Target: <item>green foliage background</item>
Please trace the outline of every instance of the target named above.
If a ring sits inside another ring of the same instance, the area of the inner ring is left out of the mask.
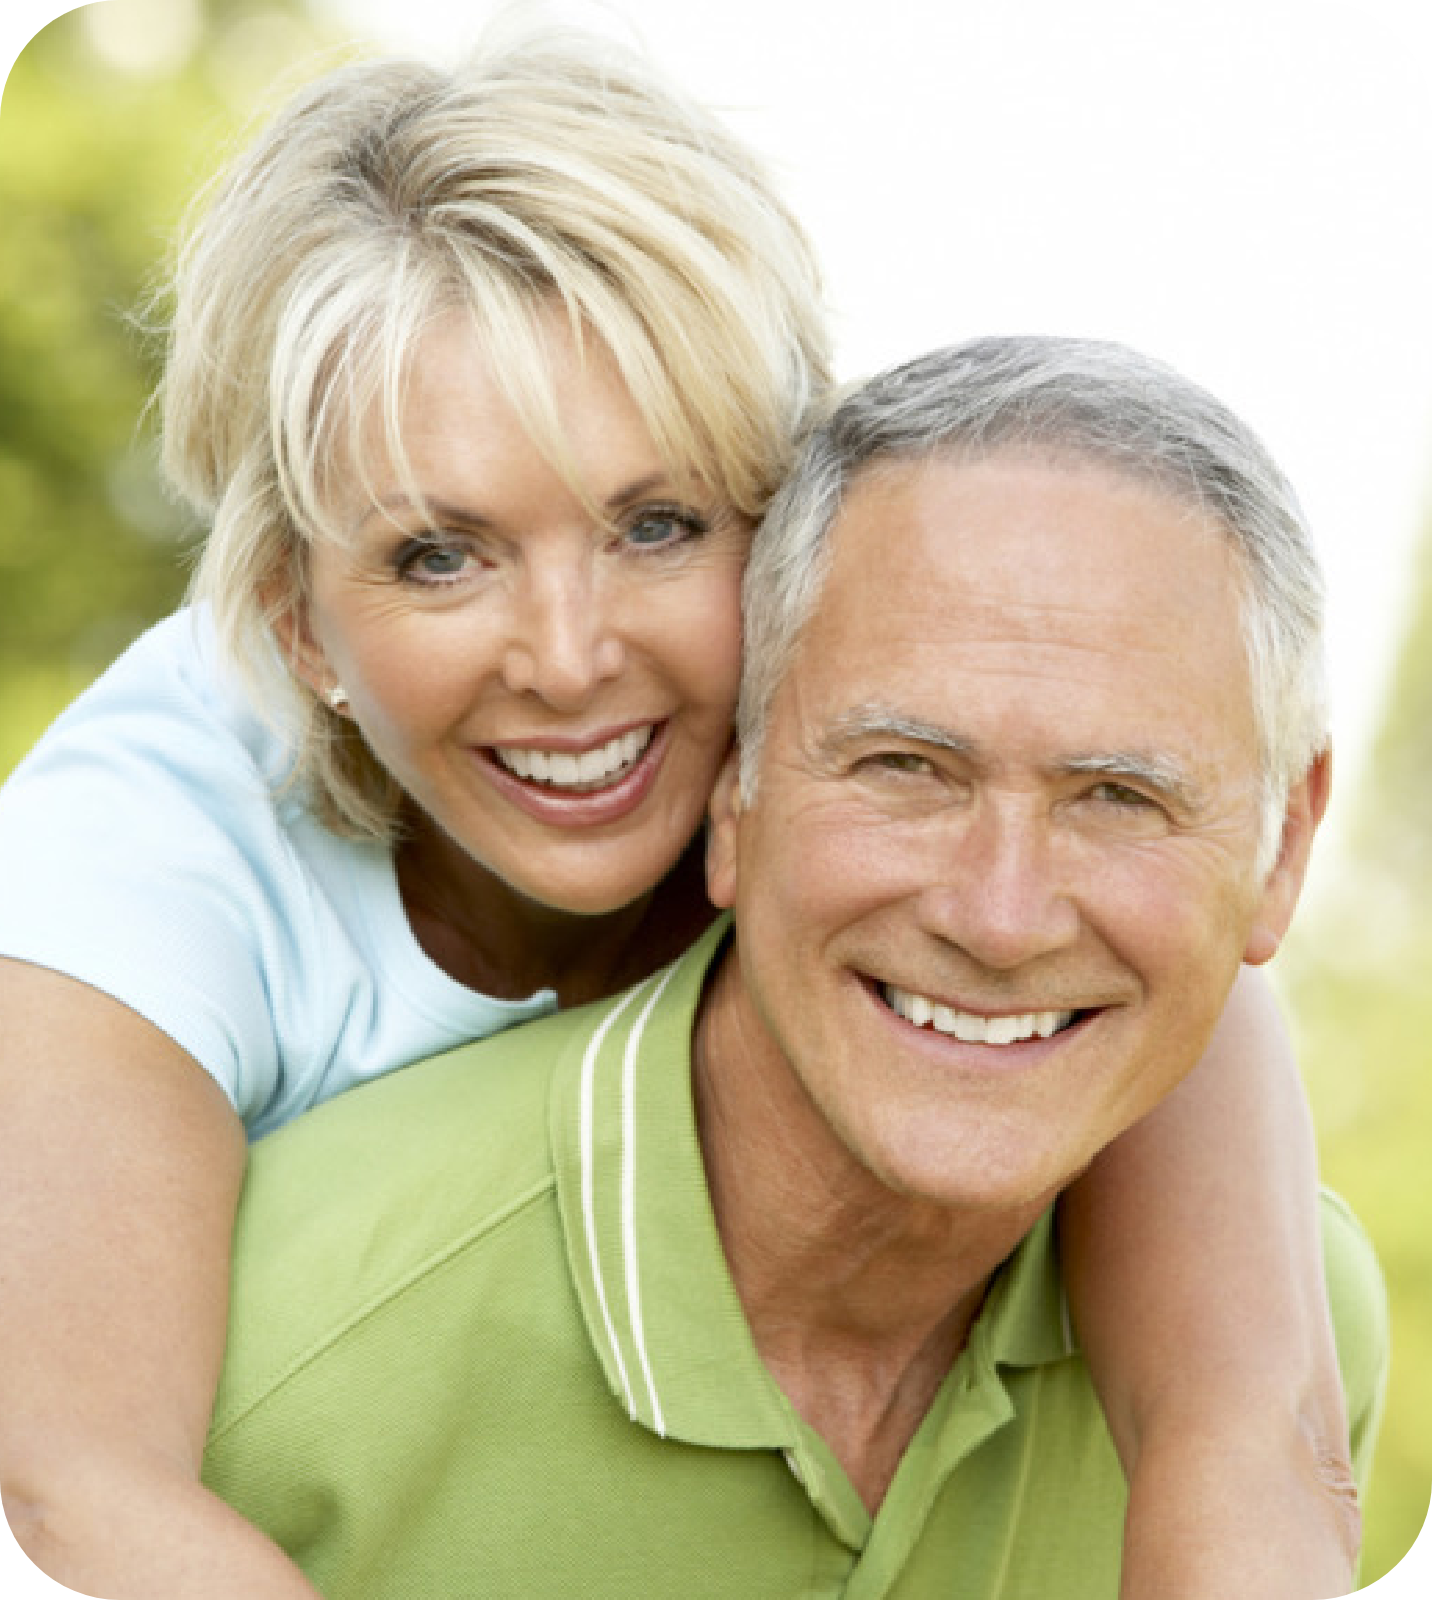
[[[167,57],[161,36],[149,61],[120,70],[96,48],[94,14],[121,8],[89,5],[54,21],[26,46],[6,83],[0,109],[0,644],[0,771],[7,771],[50,717],[136,634],[175,605],[184,589],[187,524],[161,487],[147,402],[158,374],[159,339],[142,336],[135,322],[157,282],[177,217],[272,78],[320,40],[289,0],[172,0],[172,26],[195,21],[193,45],[178,62]],[[151,2],[134,25],[165,31],[165,5]]]
[[[298,57],[329,44],[293,0],[196,0],[200,25],[184,58],[123,72],[101,55],[84,9],[51,23],[21,55],[0,102],[0,777],[11,768],[50,719],[126,643],[182,596],[189,527],[162,491],[146,404],[157,376],[155,340],[141,335],[130,315],[146,301],[181,209],[270,83]],[[1386,1574],[1409,1549],[1427,1514],[1432,1474],[1432,1182],[1432,835],[1425,796],[1432,791],[1432,541],[1423,551],[1418,602],[1353,838],[1332,889],[1306,911],[1280,965],[1320,1126],[1327,1179],[1352,1200],[1379,1247],[1389,1282],[1394,1334],[1393,1377],[1367,1521],[1364,1582]]]

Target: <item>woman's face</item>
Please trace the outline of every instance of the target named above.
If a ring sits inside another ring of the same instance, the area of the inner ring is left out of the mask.
[[[729,741],[739,668],[739,583],[750,527],[709,495],[673,484],[608,354],[593,337],[581,362],[563,323],[549,319],[554,390],[575,476],[603,515],[595,515],[544,459],[508,402],[476,335],[461,317],[437,325],[420,348],[400,424],[412,480],[380,463],[362,497],[342,509],[351,542],[320,544],[312,554],[306,646],[297,650],[299,669],[320,694],[340,682],[351,714],[374,753],[423,811],[472,858],[521,894],[543,905],[585,915],[618,909],[645,894],[668,872],[696,830]],[[432,524],[409,492],[415,488],[431,508]]]

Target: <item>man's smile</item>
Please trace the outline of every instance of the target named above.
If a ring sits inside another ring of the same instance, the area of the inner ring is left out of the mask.
[[[1049,1009],[1015,1013],[981,1014],[958,1009],[934,999],[886,984],[879,987],[880,996],[891,1010],[915,1026],[951,1036],[962,1042],[1004,1046],[1035,1038],[1046,1039],[1070,1026],[1080,1012]]]

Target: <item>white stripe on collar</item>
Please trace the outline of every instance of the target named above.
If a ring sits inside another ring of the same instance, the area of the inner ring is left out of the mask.
[[[639,1282],[635,1198],[635,1119],[634,1086],[636,1058],[648,1019],[676,970],[673,965],[661,978],[632,1029],[627,1042],[623,1064],[622,1094],[622,1235],[628,1306],[633,1338],[651,1404],[653,1428],[660,1437],[665,1437],[664,1415],[658,1399],[647,1352]]]
[[[590,1265],[607,1338],[614,1357],[624,1392],[628,1413],[634,1415],[634,1403],[631,1388],[610,1314],[597,1244],[593,1192],[593,1081],[596,1057],[610,1028],[641,991],[635,988],[609,1011],[589,1041],[581,1067],[579,1113],[582,1207]]]
[[[621,1087],[621,1241],[628,1320],[651,1411],[652,1426],[659,1436],[665,1437],[665,1422],[648,1356],[641,1302],[636,1225],[635,1182],[635,1067],[645,1029],[655,1006],[678,968],[674,964],[656,980],[629,1034],[623,1056]],[[579,1124],[582,1210],[590,1266],[604,1329],[623,1390],[625,1407],[632,1420],[639,1421],[637,1403],[611,1313],[597,1238],[595,1206],[594,1085],[597,1058],[610,1028],[647,987],[643,985],[629,992],[607,1013],[589,1041],[583,1057],[580,1079]]]

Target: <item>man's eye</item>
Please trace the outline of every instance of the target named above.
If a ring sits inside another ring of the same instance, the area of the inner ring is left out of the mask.
[[[905,776],[932,776],[936,770],[934,763],[927,757],[908,751],[879,752],[864,759],[862,764],[875,770]]]
[[[1107,782],[1096,785],[1090,792],[1091,798],[1102,804],[1121,809],[1147,809],[1156,808],[1156,803],[1147,795],[1126,785],[1114,782]]]

